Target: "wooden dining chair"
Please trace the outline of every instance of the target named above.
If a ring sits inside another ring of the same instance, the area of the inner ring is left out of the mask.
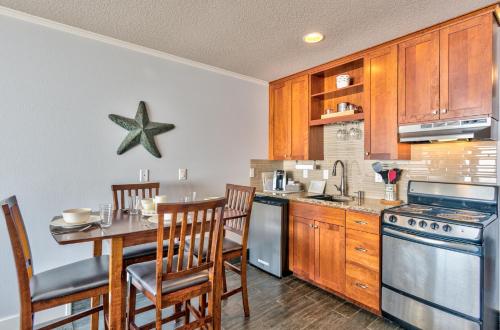
[[[249,228],[250,219],[253,202],[255,194],[255,187],[251,187],[231,184],[226,184],[226,192],[227,208],[234,209],[244,212],[246,216],[242,218],[226,220],[224,227],[223,252],[223,292],[222,299],[225,299],[237,293],[241,292],[244,311],[246,317],[250,316],[248,299],[247,278],[247,251]],[[226,269],[230,270],[240,275],[241,285],[237,288],[228,291],[227,287],[225,271]],[[230,232],[239,237],[241,244],[240,244],[226,237],[226,232]],[[240,267],[233,265],[230,261],[237,258],[241,258]]]
[[[143,199],[148,198],[153,198],[159,194],[160,184],[159,182],[150,182],[146,183],[122,184],[116,184],[111,186],[113,194],[113,208],[116,210],[121,209],[125,209],[125,198],[132,196],[139,196]]]
[[[222,234],[225,197],[206,201],[185,203],[166,203],[157,205],[158,220],[157,241],[157,253],[156,260],[132,265],[126,268],[131,280],[128,313],[130,329],[161,329],[162,324],[184,317],[184,324],[181,329],[191,329],[203,327],[211,328],[213,324],[214,309],[211,303],[214,291],[221,278],[214,275],[216,267],[222,268],[222,259],[220,246]],[[168,232],[168,239],[171,245],[177,237],[179,241],[179,254],[174,254],[174,250],[169,250],[166,258],[163,253],[164,229],[164,214],[171,214],[170,228]],[[202,242],[206,239],[209,247],[206,258],[198,260],[195,256],[194,245],[185,250],[186,240],[199,236]],[[140,327],[135,324],[135,315],[154,308],[156,312],[155,321]],[[142,292],[147,299],[153,304],[136,310],[136,291]],[[162,319],[162,309],[173,305],[185,308],[175,309],[171,316]],[[201,304],[198,309],[191,305],[190,300],[196,297],[204,297],[209,294],[208,307],[205,300],[200,299]],[[190,322],[191,313],[195,320]]]
[[[247,249],[249,225],[255,191],[255,187],[241,186],[242,185],[226,184],[226,198],[227,203],[226,207],[230,209],[234,209],[245,213],[245,217],[226,220],[224,225],[222,246],[223,256],[223,291],[222,300],[240,292],[242,293],[242,298],[244,314],[247,318],[249,314],[248,292],[247,285]],[[225,271],[226,269],[230,270],[240,275],[241,285],[234,289],[228,291],[227,287]],[[233,237],[239,239],[240,243],[226,237],[226,232],[231,232]],[[241,258],[240,267],[229,262],[237,258]],[[195,241],[195,251],[199,251],[200,242],[198,238]],[[206,256],[207,247],[206,242],[203,252],[203,256]],[[195,255],[199,258],[199,253]],[[187,244],[189,248],[190,241]]]
[[[87,316],[92,315],[104,310],[105,319],[108,311],[107,305],[108,297],[108,256],[90,258],[36,274],[34,272],[32,255],[24,223],[16,197],[13,196],[0,202],[5,219],[10,240],[16,268],[20,298],[20,329],[24,330],[33,328],[34,313],[62,305],[97,296],[103,296],[104,304],[86,310],[57,320],[39,327],[36,329],[53,329]],[[105,329],[107,325],[105,320]]]
[[[111,185],[113,196],[113,207],[115,210],[126,209],[125,198],[132,196],[138,196],[142,199],[147,198],[153,198],[159,194],[160,183],[156,182],[146,183],[122,184]],[[136,263],[152,260],[154,260],[156,256],[156,243],[147,243],[124,248],[123,252],[124,268],[129,265]],[[165,253],[167,252],[168,246],[168,242],[165,242]]]

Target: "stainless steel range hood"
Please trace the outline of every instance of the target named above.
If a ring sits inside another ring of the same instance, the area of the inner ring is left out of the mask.
[[[455,120],[403,125],[399,125],[399,138],[400,142],[419,142],[442,141],[469,139],[480,140],[497,140],[497,131],[498,121],[490,117],[481,117],[478,118]]]

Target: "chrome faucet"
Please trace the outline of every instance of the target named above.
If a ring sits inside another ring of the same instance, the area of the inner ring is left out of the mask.
[[[344,179],[345,173],[345,168],[344,164],[341,160],[337,160],[334,164],[332,174],[334,176],[338,175],[336,173],[337,165],[340,163],[342,171],[340,182],[340,186],[335,185],[336,189],[339,191],[342,196],[347,196],[347,192],[345,183]]]

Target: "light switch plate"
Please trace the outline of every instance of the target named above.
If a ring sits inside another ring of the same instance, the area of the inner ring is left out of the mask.
[[[326,180],[329,178],[329,170],[323,170],[323,179]]]
[[[139,182],[148,182],[149,180],[149,169],[140,169],[139,174]]]
[[[308,178],[308,170],[304,169],[303,172],[303,178]]]
[[[255,170],[254,168],[250,168],[249,176],[250,178],[254,178],[255,176]]]
[[[382,183],[383,181],[383,179],[381,175],[377,173],[375,173],[375,176],[374,181],[377,183]]]
[[[180,168],[178,172],[178,180],[181,181],[187,180],[187,169],[183,168]]]

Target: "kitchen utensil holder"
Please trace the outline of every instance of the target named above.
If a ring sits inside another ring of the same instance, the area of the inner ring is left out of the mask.
[[[395,184],[385,184],[385,194],[384,199],[388,201],[397,201],[398,199],[397,189],[397,185]]]

